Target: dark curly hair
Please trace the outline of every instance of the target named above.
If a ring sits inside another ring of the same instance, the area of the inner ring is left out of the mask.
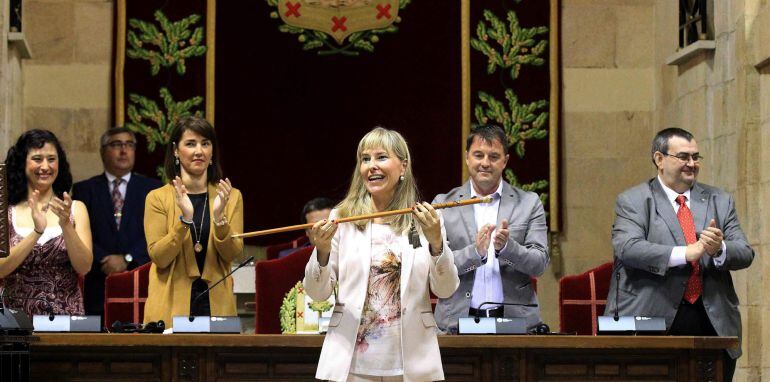
[[[58,166],[58,173],[53,185],[53,191],[57,197],[63,198],[63,193],[70,191],[73,182],[69,164],[67,160],[66,155],[59,141],[53,133],[47,130],[34,129],[25,132],[20,136],[15,144],[9,148],[6,158],[5,163],[7,169],[9,202],[10,205],[15,205],[27,199],[28,197],[28,183],[25,170],[27,155],[31,149],[40,149],[47,143],[53,144],[57,151],[59,165]]]

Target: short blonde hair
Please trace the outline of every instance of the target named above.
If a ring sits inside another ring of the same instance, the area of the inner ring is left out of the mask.
[[[354,169],[350,186],[347,195],[337,207],[339,217],[352,216],[376,212],[371,197],[366,188],[359,170],[363,152],[369,149],[381,148],[406,163],[406,167],[403,180],[399,181],[394,192],[394,197],[386,209],[390,210],[410,208],[419,200],[419,194],[412,170],[412,162],[407,143],[401,134],[393,130],[386,129],[378,126],[365,135],[359,143],[356,155],[356,165]],[[396,215],[390,222],[393,231],[402,234],[407,232],[413,223],[412,214]],[[354,223],[359,230],[363,230],[369,221],[358,221]]]

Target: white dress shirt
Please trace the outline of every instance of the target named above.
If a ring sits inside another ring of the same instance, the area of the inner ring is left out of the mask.
[[[669,261],[669,267],[676,267],[685,265],[687,262],[685,254],[686,252],[686,246],[677,246],[672,249]],[[658,179],[666,195],[674,210],[675,214],[677,214],[680,207],[676,199],[680,194],[665,185],[659,175]],[[714,264],[718,267],[722,265],[726,258],[726,245],[724,241],[722,241],[722,253],[720,256],[713,258]],[[681,194],[685,197],[685,202],[688,208],[690,208],[690,189]]]
[[[487,252],[481,256],[482,260],[482,265],[475,270],[475,276],[470,307],[477,309],[483,302],[503,302],[504,298],[499,263],[495,254],[494,242],[493,238],[497,231],[497,228],[492,234]],[[496,225],[500,203],[502,190],[502,179],[495,193],[488,196],[492,197],[492,202],[488,203],[473,204],[475,221],[478,232],[484,225],[489,224]],[[488,195],[480,195],[476,192],[471,179],[471,197],[483,197]],[[493,304],[487,304],[480,309],[492,309],[501,305]]]

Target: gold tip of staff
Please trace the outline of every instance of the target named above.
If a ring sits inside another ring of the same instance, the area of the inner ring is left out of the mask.
[[[311,228],[315,223],[302,224],[283,227],[232,235],[232,239],[254,237]],[[387,211],[335,219],[335,223],[342,223],[368,219],[405,214],[413,212],[412,208],[406,208],[397,210]],[[483,203],[491,203],[494,199],[489,196],[480,198],[476,197],[469,199],[459,200],[442,203],[432,204],[433,209],[443,209]]]

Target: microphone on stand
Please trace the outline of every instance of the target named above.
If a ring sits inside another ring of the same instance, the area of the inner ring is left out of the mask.
[[[0,315],[4,315],[5,313],[5,288],[2,288],[0,291]]]
[[[522,303],[488,302],[483,302],[475,311],[472,317],[460,317],[458,320],[458,334],[526,334],[528,331],[527,319],[523,317],[482,317],[479,315],[481,308],[486,305],[520,306],[525,307],[538,307],[538,304]]]
[[[199,299],[208,294],[212,289],[225,280],[235,272],[243,267],[253,260],[254,258],[252,255],[245,260],[215,283],[205,290],[194,297],[190,304],[190,312],[188,318],[189,322],[194,322],[195,316],[193,313],[193,308]]]
[[[5,296],[3,291],[0,295],[0,300],[2,300],[2,308],[5,309],[5,298],[12,300],[16,299],[17,300],[31,300],[43,302],[46,308],[48,315],[48,320],[53,322],[54,318],[53,306],[48,300],[41,298],[37,297],[15,296]],[[4,310],[0,310],[0,314],[2,314]]]
[[[49,322],[54,320],[53,306],[48,300],[36,297],[16,296],[11,296],[5,295],[4,289],[0,294],[0,323],[0,330],[7,331],[18,331],[26,333],[30,333],[35,329],[35,325],[32,319],[22,310],[15,310],[10,306],[5,306],[5,299],[14,300],[30,300],[39,301],[43,303],[47,312],[47,317],[42,315],[37,317],[47,318]]]
[[[619,321],[619,305],[620,297],[619,299],[620,281],[620,276],[619,269],[615,271],[616,279],[616,301],[614,313],[614,317],[613,318],[615,322]]]
[[[5,293],[4,287],[0,292],[0,333],[3,334],[17,333],[26,335],[31,333],[34,328],[29,316],[24,312],[20,310],[15,310],[10,307],[5,305],[5,301],[6,297]],[[42,300],[47,304],[49,302]]]
[[[538,307],[538,304],[530,304],[516,303],[494,302],[484,302],[476,309],[476,313],[474,315],[474,322],[479,324],[480,320],[479,312],[484,305],[498,305],[511,306],[534,307]]]
[[[636,335],[645,334],[651,334],[653,335],[665,333],[666,329],[665,321],[664,317],[629,315],[620,316],[619,313],[621,280],[620,267],[616,264],[613,271],[615,272],[615,284],[616,288],[615,305],[612,316],[607,315],[597,316],[597,334],[632,334]]]

